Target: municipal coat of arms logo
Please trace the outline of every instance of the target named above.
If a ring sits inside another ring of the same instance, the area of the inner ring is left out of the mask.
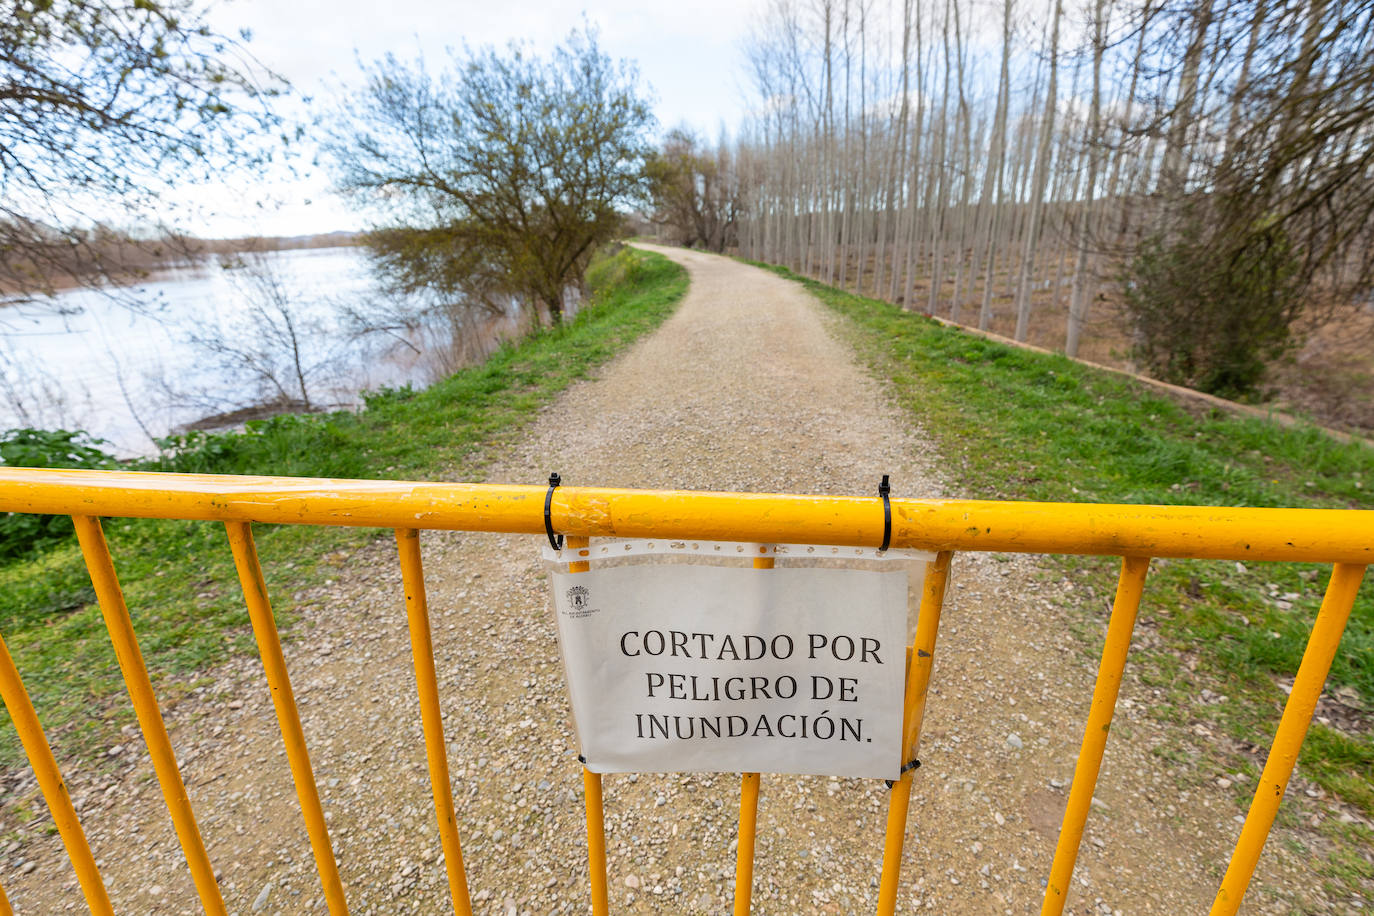
[[[589,590],[585,586],[578,585],[568,589],[566,593],[567,598],[571,606],[574,611],[581,611],[587,608],[590,600]]]

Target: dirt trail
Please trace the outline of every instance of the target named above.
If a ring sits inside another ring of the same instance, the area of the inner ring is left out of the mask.
[[[838,322],[796,285],[720,257],[665,249],[692,271],[692,287],[676,316],[589,381],[568,390],[489,474],[493,481],[538,483],[556,469],[569,484],[866,494],[889,472],[898,496],[941,495],[940,458],[854,360]],[[1037,913],[1096,667],[1071,634],[1076,615],[1061,604],[1072,588],[1029,557],[959,556],[955,563],[913,799],[899,912]],[[429,534],[424,547],[460,828],[479,914],[550,914],[589,911],[579,772],[537,538]],[[315,595],[287,655],[353,913],[444,913],[446,886],[430,801],[394,547],[384,541],[346,559],[339,581]],[[1236,832],[1236,789],[1217,787],[1218,773],[1177,759],[1205,737],[1167,730],[1144,714],[1153,693],[1128,677],[1068,908],[1071,913],[1176,913],[1205,911]],[[232,913],[313,913],[325,910],[257,660],[226,664],[215,683],[169,715],[191,796]],[[605,780],[613,908],[617,912],[728,913],[732,891],[738,783],[736,776],[642,776]],[[765,776],[761,800],[755,913],[867,913],[874,906],[887,794],[882,782]],[[132,770],[122,781],[70,780],[120,913],[191,913],[197,909],[140,740],[123,746]],[[0,876],[20,916],[83,908],[55,837],[7,850]],[[1316,880],[1275,838],[1266,854],[1246,912],[1292,912],[1276,891],[1312,893]],[[1314,896],[1305,912],[1336,912]]]

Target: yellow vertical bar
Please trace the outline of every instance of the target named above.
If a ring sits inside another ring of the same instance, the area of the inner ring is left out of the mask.
[[[460,916],[471,916],[471,904],[457,827],[446,752],[418,531],[414,529],[395,529],[398,547],[412,649],[431,785],[454,910]]]
[[[0,636],[0,695],[10,715],[73,866],[90,911],[98,916],[113,913],[107,893],[52,751],[5,642]],[[10,911],[0,888],[0,916]]]
[[[743,773],[741,780],[741,793],[739,821],[734,905],[733,916],[746,916],[750,911],[751,905],[756,837],[757,811],[761,780],[760,773]]]
[[[913,641],[904,700],[903,762],[909,762],[917,756],[937,636],[952,556],[952,551],[941,551],[926,569],[915,637]],[[878,916],[891,916],[895,911],[913,771],[905,771],[890,790],[879,898],[877,909]]]
[[[0,916],[14,916],[12,908],[4,891],[3,886],[0,886]]]
[[[1150,559],[1146,557],[1124,557],[1090,709],[1041,910],[1042,916],[1062,914],[1096,784],[1114,711]]]
[[[99,521],[90,516],[73,516],[79,542],[117,659],[148,749],[150,757],[201,903],[208,915],[218,916],[226,910],[193,813],[135,635],[132,624]]]
[[[593,916],[606,916],[609,911],[609,903],[602,789],[601,776],[584,768],[583,777],[588,839],[588,855],[592,902]]]
[[[743,773],[741,779],[740,811],[738,823],[736,875],[733,916],[747,916],[751,909],[752,889],[756,843],[757,812],[761,778],[759,773]],[[758,569],[773,569],[776,561],[771,557],[753,558],[753,568]]]
[[[1210,911],[1210,916],[1234,916],[1247,889],[1285,792],[1321,692],[1358,592],[1366,567],[1362,565],[1339,563],[1334,566],[1332,576],[1312,630],[1246,819],[1221,885]]]
[[[264,579],[249,522],[226,522],[229,541],[284,742],[285,749],[329,911],[334,916],[345,916],[347,908],[300,721]]]
[[[583,767],[584,796],[587,824],[589,869],[593,912],[594,916],[606,916],[609,911],[609,903],[602,786],[602,776]],[[565,542],[565,548],[570,550],[588,547],[589,538],[568,536]],[[591,566],[588,561],[575,561],[568,564],[569,573],[587,572]]]

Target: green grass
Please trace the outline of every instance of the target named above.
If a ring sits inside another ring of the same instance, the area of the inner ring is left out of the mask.
[[[1063,357],[1022,350],[949,327],[878,301],[845,293],[769,265],[759,265],[797,281],[853,324],[860,352],[878,374],[891,379],[898,400],[937,442],[962,497],[1090,502],[1374,509],[1374,448],[1338,442],[1315,428],[1295,428],[1182,403],[1121,375],[1088,368]],[[1329,571],[1314,564],[1238,564],[1233,562],[1155,561],[1141,618],[1158,627],[1167,651],[1132,655],[1147,682],[1162,686],[1165,698],[1158,715],[1185,719],[1217,715],[1235,738],[1267,747],[1284,698],[1275,681],[1296,671]],[[1374,742],[1367,733],[1345,735],[1315,724],[1302,757],[1302,773],[1369,813],[1374,813]],[[1365,582],[1332,669],[1328,687],[1354,689],[1366,714],[1374,711],[1374,587]],[[1117,563],[1111,559],[1064,557],[1057,560],[1076,582],[1091,585],[1099,609],[1113,591]],[[1201,708],[1194,701],[1203,685],[1229,697],[1226,703]],[[1177,661],[1188,652],[1196,656],[1195,670]]]
[[[277,418],[248,424],[246,432],[183,437],[164,458],[143,463],[139,469],[234,474],[451,480],[480,478],[483,464],[515,438],[543,405],[669,316],[687,288],[686,271],[662,257],[627,249],[594,265],[589,278],[594,297],[572,322],[501,349],[483,364],[462,371],[422,391],[394,390],[371,395],[363,411]],[[0,628],[59,756],[84,755],[105,746],[132,716],[91,585],[73,540],[0,568]],[[195,685],[195,674],[231,655],[251,650],[252,639],[222,525],[209,523],[142,520],[106,520],[105,530],[145,658],[164,705]],[[298,614],[292,596],[338,572],[352,550],[378,535],[376,531],[292,526],[257,526],[256,537],[278,620],[286,628]],[[23,756],[6,713],[0,708],[0,768],[18,764]]]
[[[1370,861],[1368,851],[1374,843],[1374,831],[1359,823],[1348,824],[1331,822],[1323,826],[1323,831],[1334,847],[1318,866],[1318,872],[1328,879],[1325,883],[1328,893],[1338,898],[1356,888],[1367,887],[1374,879],[1374,862]]]
[[[1374,811],[1374,743],[1354,738],[1320,724],[1314,724],[1308,734],[1300,756],[1301,766],[1320,784],[1366,811]]]

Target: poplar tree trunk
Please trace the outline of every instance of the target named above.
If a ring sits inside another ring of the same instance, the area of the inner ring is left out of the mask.
[[[1208,31],[1212,20],[1212,0],[1199,0],[1195,14],[1192,38],[1184,56],[1177,100],[1171,118],[1159,180],[1159,189],[1166,201],[1178,199],[1182,194],[1186,181],[1185,165],[1183,159],[1184,147],[1190,132],[1197,93],[1198,76]]]
[[[936,134],[936,144],[932,157],[932,169],[936,172],[933,182],[935,197],[933,202],[931,226],[932,246],[931,277],[927,311],[931,315],[938,314],[938,299],[943,278],[944,243],[945,239],[947,179],[950,171],[946,164],[948,112],[952,66],[950,50],[949,18],[953,0],[947,0],[945,11],[946,17],[943,30],[943,46],[945,54],[944,80],[939,111],[940,124]]]
[[[1059,29],[1062,7],[1061,0],[1053,0],[1052,33],[1049,50],[1049,75],[1045,106],[1032,182],[1029,222],[1027,228],[1016,301],[1017,321],[1014,337],[1016,341],[1026,341],[1030,315],[1032,274],[1041,225],[1041,214],[1048,175],[1049,157],[1056,113],[1057,65]]]
[[[1092,249],[1096,242],[1095,199],[1101,147],[1100,137],[1101,71],[1106,39],[1106,0],[1095,0],[1093,15],[1093,40],[1092,85],[1086,143],[1088,154],[1087,183],[1082,202],[1083,209],[1078,237],[1077,255],[1064,352],[1070,357],[1076,357],[1080,346],[1083,325],[1091,299],[1096,295]]]
[[[901,51],[901,99],[897,130],[895,159],[897,170],[906,169],[906,146],[908,129],[911,19],[913,0],[903,0],[903,17]],[[911,189],[906,186],[897,203],[897,225],[894,230],[891,251],[891,269],[887,297],[888,301],[897,302],[897,286],[901,272],[902,238],[908,207],[904,206],[910,199]]]
[[[1005,163],[1006,127],[1010,88],[1009,64],[1011,47],[1013,0],[1003,0],[1003,40],[997,101],[991,145],[990,165],[992,180],[985,178],[983,192],[985,199],[989,199],[995,182],[995,208],[990,216],[986,243],[986,263],[983,292],[978,325],[981,330],[987,330],[991,320],[991,301],[994,285],[997,235],[1007,206],[1003,186]]]

